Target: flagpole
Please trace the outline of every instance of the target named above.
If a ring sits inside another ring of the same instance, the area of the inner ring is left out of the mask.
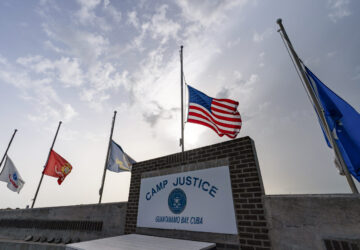
[[[4,160],[6,156],[11,144],[12,144],[13,139],[17,131],[17,129],[15,129],[9,143],[5,152],[0,163],[0,167],[1,167]]]
[[[277,22],[283,35],[287,45],[294,60],[294,61],[304,83],[309,96],[314,104],[316,112],[320,118],[320,120],[323,125],[327,138],[329,138],[336,157],[340,163],[343,169],[348,183],[351,189],[354,194],[358,194],[359,193],[355,184],[349,172],[344,160],[336,143],[334,137],[326,120],[323,108],[322,107],[311,86],[311,85],[301,65],[300,60],[292,45],[290,40],[288,36],[282,23],[282,19],[278,19]]]
[[[181,79],[181,114],[181,135],[180,144],[182,148],[182,152],[184,152],[184,118],[183,97],[183,62],[183,45],[181,45],[180,48],[180,55],[181,73],[180,75]]]
[[[115,121],[117,111],[114,111],[114,115],[113,117],[111,131],[109,140],[107,153],[105,163],[103,174],[101,187],[99,191],[99,196],[100,194],[99,200],[99,204],[101,203],[105,179],[107,166],[109,155],[111,144],[113,132]]]
[[[49,152],[46,163],[44,167],[45,168],[47,166],[51,152],[54,146],[59,130],[62,123],[62,121],[59,121],[59,122],[56,133],[54,138],[50,149]],[[44,175],[44,171],[43,169],[42,173],[37,189],[35,195],[33,199],[33,202],[31,208],[33,208],[39,191]]]

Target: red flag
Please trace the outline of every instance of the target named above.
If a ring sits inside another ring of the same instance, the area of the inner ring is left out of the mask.
[[[60,185],[64,180],[67,175],[71,172],[72,168],[72,166],[63,158],[58,154],[55,151],[51,150],[50,156],[47,164],[43,172],[46,175],[59,178],[58,179],[58,184]]]

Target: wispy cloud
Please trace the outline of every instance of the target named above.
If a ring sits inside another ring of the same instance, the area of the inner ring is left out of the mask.
[[[51,77],[43,75],[32,75],[26,65],[41,59],[40,55],[35,57],[20,58],[16,61],[26,67],[22,69],[2,59],[2,66],[0,70],[0,79],[5,82],[14,86],[20,91],[20,97],[34,106],[35,112],[28,114],[29,120],[36,122],[44,122],[50,120],[59,120],[70,121],[77,116],[77,113],[71,104],[64,102],[52,85],[53,81]],[[52,67],[43,67],[38,64],[33,68],[39,72],[44,72],[44,70]]]
[[[153,127],[157,124],[160,119],[172,119],[174,114],[172,113],[181,111],[180,110],[180,108],[176,108],[166,109],[159,105],[160,104],[155,101],[153,101],[148,105],[153,105],[154,107],[150,113],[143,113],[143,117],[145,121],[146,122],[152,127]]]
[[[104,31],[108,31],[111,30],[111,26],[107,23],[104,17],[97,16],[95,12],[96,8],[101,5],[101,0],[77,0],[77,2],[80,6],[80,8],[75,14],[75,20],[79,21],[80,24],[85,25],[89,25],[99,27]],[[109,6],[109,4],[104,6]]]
[[[339,20],[343,18],[351,15],[350,6],[350,0],[328,0],[328,5],[330,9],[329,17],[333,22],[337,22]]]
[[[79,60],[75,58],[71,58],[63,57],[57,60],[52,61],[39,55],[34,56],[20,57],[16,62],[25,67],[26,69],[34,71],[38,74],[42,74],[48,77],[53,77],[57,79],[67,87],[72,86],[80,86],[83,82],[84,76],[80,67]]]
[[[264,40],[273,34],[273,29],[271,28],[269,28],[264,31],[265,32],[259,33],[255,31],[253,37],[253,41],[257,43],[264,41]]]
[[[129,48],[136,49],[143,52],[143,41],[149,37],[156,41],[160,41],[162,45],[166,43],[171,39],[176,40],[178,39],[178,32],[180,31],[181,25],[176,22],[167,16],[168,5],[162,5],[156,9],[155,14],[149,17],[144,17],[142,23],[139,19],[136,11],[128,12],[128,16],[127,23],[133,26],[139,33],[138,35],[133,38],[131,44],[129,44]]]
[[[230,41],[227,42],[227,46],[228,48],[232,48],[237,45],[241,42],[241,38],[237,38],[237,39]]]
[[[137,29],[138,29],[140,24],[139,25],[139,20],[137,16],[137,12],[135,11],[130,11],[132,12],[128,12],[127,15],[127,23],[132,25]]]
[[[109,40],[105,37],[101,35],[92,33],[87,31],[69,28],[62,27],[57,25],[43,24],[44,30],[50,39],[54,41],[62,44],[66,48],[65,52],[70,55],[74,57],[78,58],[84,63],[90,63],[96,60],[100,56],[105,54],[109,47]]]
[[[109,14],[115,22],[116,23],[120,23],[122,19],[122,15],[120,11],[119,11],[111,4],[110,0],[104,0],[104,7],[105,11],[109,13]]]
[[[177,0],[176,3],[181,9],[183,17],[187,20],[203,27],[207,28],[215,24],[219,25],[226,17],[226,11],[239,6],[244,6],[247,2],[247,0],[207,0],[201,1],[181,0]]]
[[[57,25],[50,21],[42,26],[48,37],[46,46],[63,56],[55,61],[44,58],[38,59],[31,69],[51,76],[50,72],[58,72],[57,79],[67,87],[80,87],[78,94],[80,100],[88,103],[89,107],[98,111],[103,110],[104,104],[111,102],[113,96],[120,88],[126,91],[128,98],[117,101],[132,100],[136,104],[136,109],[142,113],[144,121],[155,127],[160,120],[167,120],[178,107],[178,102],[173,99],[173,87],[170,83],[178,81],[178,53],[173,51],[169,52],[167,48],[170,41],[182,41],[190,46],[190,50],[195,52],[187,57],[189,61],[187,68],[195,79],[196,74],[200,75],[212,60],[218,55],[220,50],[215,41],[210,41],[206,29],[212,29],[227,19],[226,12],[235,7],[243,7],[247,1],[206,1],[200,4],[190,1],[176,1],[186,22],[177,22],[169,12],[169,6],[165,4],[158,6],[153,14],[139,17],[136,10],[128,11],[126,22],[134,28],[133,36],[121,52],[124,56],[128,52],[125,48],[135,48],[143,53],[143,57],[134,69],[122,70],[111,60],[112,56],[110,52],[115,51],[110,45],[110,40],[106,33],[98,33],[83,29],[81,25],[92,25],[100,20],[100,24],[106,20],[98,16],[101,6],[101,1],[86,1],[78,0],[80,9],[74,13],[78,20],[68,19],[74,22],[71,28]],[[103,8],[117,16],[118,20],[113,21],[121,21],[121,13],[116,11],[110,1],[103,1]],[[144,53],[142,43],[148,39],[160,42],[157,46]],[[228,46],[234,46],[241,41],[239,37]],[[185,32],[180,36],[179,32],[182,28]],[[199,55],[201,55],[201,64],[198,64]]]

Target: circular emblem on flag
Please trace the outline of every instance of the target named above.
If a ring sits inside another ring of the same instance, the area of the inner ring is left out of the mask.
[[[71,166],[68,164],[66,165],[61,168],[61,173],[62,171],[65,175],[66,174],[70,173],[71,169]]]
[[[72,169],[71,165],[67,163],[66,165],[65,163],[65,165],[61,167],[61,171],[65,176],[69,174],[70,173]]]
[[[176,188],[170,192],[168,199],[168,206],[171,212],[175,214],[179,214],[183,212],[186,206],[187,202],[187,198],[185,193],[182,189],[178,188]]]
[[[18,178],[15,172],[13,175],[13,180],[16,181],[17,181]]]

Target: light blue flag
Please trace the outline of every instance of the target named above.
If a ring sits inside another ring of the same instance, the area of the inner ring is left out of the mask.
[[[108,159],[107,169],[114,172],[131,171],[133,163],[137,163],[123,151],[121,147],[112,140],[111,143],[109,155],[109,161]]]
[[[325,118],[333,135],[334,135],[335,141],[341,153],[350,173],[360,182],[360,114],[351,106],[345,101],[337,95],[324,84],[305,66],[306,73],[314,91],[320,102],[325,114]],[[328,146],[331,147],[328,138],[325,136]]]

